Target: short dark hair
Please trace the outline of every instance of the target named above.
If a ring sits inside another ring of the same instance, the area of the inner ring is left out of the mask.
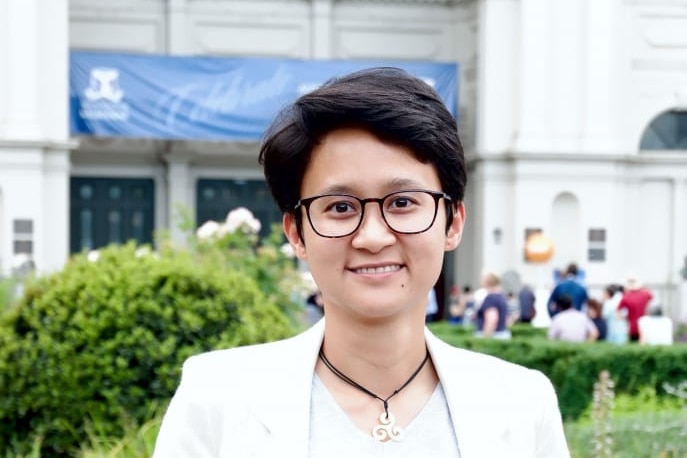
[[[558,310],[560,311],[564,311],[569,309],[573,307],[573,303],[572,298],[568,295],[564,294],[559,297],[556,301],[556,305]]]
[[[457,123],[435,90],[422,80],[398,68],[379,67],[359,71],[331,80],[312,92],[303,95],[280,112],[266,132],[260,150],[259,161],[263,166],[265,177],[275,200],[281,211],[295,213],[294,208],[300,198],[300,188],[313,149],[326,134],[339,128],[356,127],[368,130],[381,140],[408,148],[421,163],[431,163],[436,169],[443,191],[449,195],[456,204],[463,201],[467,178],[463,150],[457,131]],[[296,222],[301,223],[297,214]]]

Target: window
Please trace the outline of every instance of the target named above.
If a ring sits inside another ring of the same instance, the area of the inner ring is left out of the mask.
[[[653,119],[643,134],[640,144],[640,150],[687,150],[687,111],[683,111],[671,110],[660,115]]]
[[[14,235],[13,246],[13,250],[14,254],[20,254],[33,255],[33,220],[29,219],[15,219],[13,222],[13,231]]]
[[[72,253],[100,248],[112,243],[118,244],[133,240],[140,244],[152,244],[154,227],[153,221],[154,209],[154,183],[152,179],[138,179],[73,177],[71,181],[70,198],[70,249]]]
[[[272,223],[281,223],[282,215],[273,199],[266,182],[262,180],[214,179],[198,179],[196,191],[196,225],[200,226],[208,220],[212,220],[220,222],[224,221],[229,211],[239,207],[244,207],[250,210],[261,223],[260,237],[264,237],[270,232]]]
[[[588,262],[604,262],[606,259],[606,230],[601,228],[591,228],[588,232]]]

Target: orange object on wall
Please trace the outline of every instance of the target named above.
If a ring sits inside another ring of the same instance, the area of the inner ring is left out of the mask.
[[[530,262],[546,262],[552,258],[554,251],[553,241],[548,237],[541,233],[533,233],[527,239],[525,245],[525,259]]]

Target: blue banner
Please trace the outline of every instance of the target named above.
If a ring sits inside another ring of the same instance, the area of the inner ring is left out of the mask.
[[[432,84],[453,114],[457,115],[458,66],[453,63],[373,61],[335,61],[253,58],[188,57],[141,54],[121,54],[72,51],[70,55],[70,130],[72,135],[109,136],[138,138],[202,140],[258,140],[280,108],[335,76],[340,76],[360,69],[379,65],[400,67]]]

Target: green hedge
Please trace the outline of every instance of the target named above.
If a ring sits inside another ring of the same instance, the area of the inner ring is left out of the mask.
[[[601,342],[579,344],[547,340],[543,329],[532,328],[528,325],[516,325],[513,330],[513,339],[509,341],[473,338],[471,331],[459,326],[452,326],[446,323],[431,324],[431,329],[443,340],[455,346],[493,355],[509,361],[539,370],[549,376],[557,391],[562,414],[566,420],[575,420],[592,404],[593,386],[601,370],[607,369],[613,378],[617,393],[637,394],[643,387],[651,387],[658,393],[667,396],[662,383],[677,385],[687,379],[687,345],[679,344],[668,346],[642,346],[635,344],[619,346]]]
[[[230,268],[220,257],[207,257],[202,263],[190,253],[167,251],[159,255],[141,250],[130,244],[102,250],[96,262],[89,261],[85,255],[75,256],[62,271],[29,284],[20,302],[0,317],[0,456],[10,453],[26,454],[38,434],[43,437],[42,457],[65,456],[84,438],[87,422],[91,419],[109,430],[101,432],[116,437],[123,414],[135,421],[145,420],[154,406],[168,401],[177,385],[183,360],[193,354],[208,350],[273,340],[291,335],[296,331],[294,324],[274,298],[266,298],[256,280],[239,270]]]

